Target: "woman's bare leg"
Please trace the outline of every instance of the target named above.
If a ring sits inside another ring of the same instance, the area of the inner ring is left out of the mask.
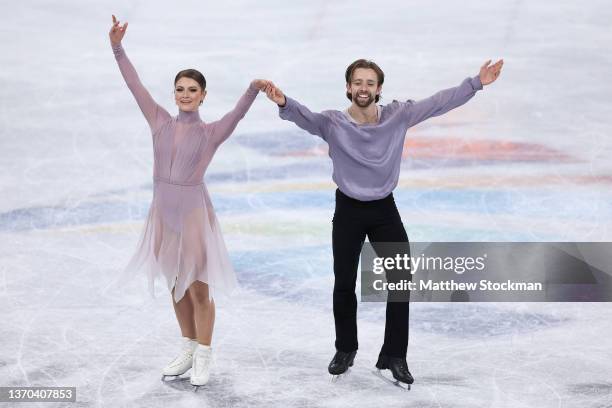
[[[194,306],[190,295],[187,293],[182,297],[178,303],[174,299],[174,287],[172,293],[172,300],[175,312],[180,328],[182,336],[187,337],[191,339],[195,339],[197,335],[194,314]]]
[[[189,288],[189,292],[193,305],[197,335],[197,342],[204,345],[211,345],[215,316],[215,307],[213,299],[209,299],[209,292],[208,285],[200,281],[195,281]]]

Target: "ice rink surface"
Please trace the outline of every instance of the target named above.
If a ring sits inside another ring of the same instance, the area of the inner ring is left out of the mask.
[[[130,25],[123,45],[146,87],[160,104],[175,115],[171,83],[178,69],[199,68],[208,80],[208,96],[200,111],[204,121],[214,120],[230,109],[253,78],[267,78],[314,111],[346,108],[343,73],[348,64],[361,56],[376,61],[386,73],[382,102],[423,98],[477,74],[484,60],[505,58],[501,77],[465,105],[408,130],[396,200],[411,241],[612,241],[612,126],[611,122],[612,10],[607,1],[469,1],[357,1],[105,2],[51,1],[3,2],[0,38],[2,60],[0,96],[0,386],[77,386],[77,401],[68,407],[512,407],[612,407],[612,307],[606,304],[550,303],[412,304],[408,364],[417,381],[408,394],[381,381],[371,374],[383,337],[384,305],[364,302],[359,305],[359,352],[349,377],[331,384],[326,368],[333,354],[331,219],[334,207],[331,164],[321,141],[278,118],[277,108],[262,94],[213,161],[205,177],[242,287],[231,299],[219,300],[213,346],[215,358],[210,385],[194,394],[188,382],[160,383],[160,369],[175,355],[180,335],[167,289],[160,283],[156,299],[149,296],[143,276],[120,290],[105,290],[132,255],[152,196],[152,146],[148,127],[119,73],[108,40],[112,12]],[[60,406],[59,404],[24,404],[15,406]]]

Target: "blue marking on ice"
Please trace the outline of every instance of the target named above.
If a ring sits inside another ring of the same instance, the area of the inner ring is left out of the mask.
[[[418,210],[453,212],[464,214],[502,214],[543,219],[557,219],[560,215],[586,221],[595,221],[612,216],[612,200],[602,200],[601,193],[584,191],[568,195],[563,191],[542,192],[519,190],[512,191],[500,190],[468,190],[398,189],[393,193],[400,212]],[[56,228],[101,223],[110,223],[143,220],[148,211],[150,201],[127,202],[123,200],[112,201],[99,199],[94,201],[83,200],[74,206],[64,205],[29,207],[15,209],[0,214],[0,231],[18,231]],[[218,214],[251,213],[257,210],[295,210],[301,208],[317,208],[334,210],[334,191],[319,191],[273,192],[239,194],[213,194],[213,204]]]

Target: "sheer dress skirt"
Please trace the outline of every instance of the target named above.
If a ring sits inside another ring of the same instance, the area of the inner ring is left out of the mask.
[[[155,296],[154,285],[156,278],[163,277],[170,292],[174,288],[174,300],[178,302],[192,283],[197,280],[208,284],[210,297],[219,294],[229,294],[237,285],[236,278],[208,192],[204,183],[180,183],[155,177],[153,199],[135,252],[124,271],[131,276],[136,271],[145,271],[148,277],[148,284],[151,295]]]

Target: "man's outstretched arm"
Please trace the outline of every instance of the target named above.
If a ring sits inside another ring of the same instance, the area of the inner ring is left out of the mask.
[[[481,67],[479,75],[472,78],[467,78],[458,86],[440,91],[430,97],[416,102],[411,100],[408,101],[406,112],[408,116],[409,127],[417,124],[431,117],[438,116],[464,104],[474,96],[477,91],[482,89],[483,85],[487,85],[495,81],[499,76],[503,63],[503,59],[490,66],[491,59]]]
[[[269,98],[279,106],[279,115],[282,119],[291,121],[301,128],[314,135],[319,136],[325,140],[327,135],[327,131],[330,118],[320,113],[313,113],[306,107],[302,105],[293,99],[285,96],[281,90],[271,82],[264,90]]]

